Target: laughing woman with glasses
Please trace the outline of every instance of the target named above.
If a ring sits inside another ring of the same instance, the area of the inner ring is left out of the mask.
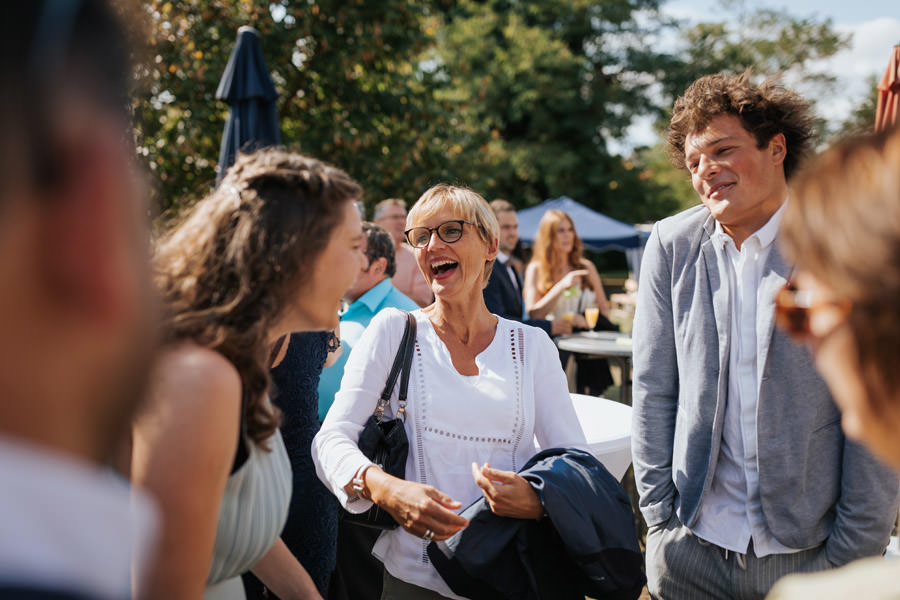
[[[778,323],[800,343],[807,343],[814,352],[816,363],[842,412],[842,425],[847,435],[861,442],[895,471],[900,472],[900,302],[900,129],[890,134],[876,134],[840,142],[821,157],[813,166],[797,177],[784,218],[782,246],[798,266],[791,283],[776,298]],[[862,560],[835,571],[813,576],[793,576],[781,581],[770,594],[770,599],[805,598],[858,598],[876,599],[900,597],[900,563],[880,558]]]
[[[382,533],[372,552],[386,565],[383,598],[457,598],[432,566],[425,549],[432,540],[446,540],[468,525],[467,521],[456,513],[484,495],[494,514],[521,519],[540,519],[544,513],[540,498],[528,482],[516,474],[536,451],[535,435],[542,448],[584,446],[584,436],[571,403],[555,347],[542,330],[494,316],[486,308],[482,294],[498,250],[499,225],[487,202],[472,190],[441,184],[426,191],[408,214],[406,238],[415,249],[416,260],[436,297],[434,304],[412,313],[418,322],[406,410],[405,428],[410,444],[404,480],[392,477],[370,462],[356,447],[361,429],[373,411],[403,334],[405,314],[389,308],[375,317],[348,359],[340,391],[312,447],[319,475],[348,511],[363,512],[374,503],[388,511],[402,527]],[[391,408],[396,415],[398,390],[393,390]]]

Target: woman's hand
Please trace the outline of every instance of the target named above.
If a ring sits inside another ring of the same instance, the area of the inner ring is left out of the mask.
[[[589,273],[587,269],[577,269],[567,273],[560,279],[560,283],[563,289],[567,289],[572,287],[576,287],[580,285],[582,277],[586,277]]]
[[[468,520],[454,512],[461,507],[461,503],[451,498],[434,487],[404,480],[389,475],[377,468],[369,468],[366,473],[366,484],[371,494],[371,500],[387,511],[406,531],[418,537],[425,537],[427,532],[432,532],[427,539],[443,540],[451,537],[468,525]]]
[[[261,559],[250,569],[273,594],[283,600],[323,600],[309,574],[280,538],[279,538]]]
[[[493,513],[499,516],[526,519],[537,519],[542,517],[544,513],[544,508],[537,493],[528,481],[512,471],[504,471],[491,468],[487,463],[479,468],[477,464],[473,462],[472,471],[474,481],[483,491],[486,499]]]
[[[573,329],[585,330],[589,329],[587,322],[584,316],[577,313],[573,315],[572,324]]]

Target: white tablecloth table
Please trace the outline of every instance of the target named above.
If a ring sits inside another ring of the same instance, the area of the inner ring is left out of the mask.
[[[579,421],[585,436],[589,450],[607,469],[617,480],[621,480],[632,461],[630,438],[631,424],[631,407],[608,399],[574,393],[570,395]]]
[[[620,401],[624,404],[631,405],[631,369],[632,347],[631,339],[629,335],[616,332],[598,332],[591,331],[575,333],[565,336],[560,336],[554,339],[555,343],[560,350],[602,357],[613,360],[619,367],[621,372]]]

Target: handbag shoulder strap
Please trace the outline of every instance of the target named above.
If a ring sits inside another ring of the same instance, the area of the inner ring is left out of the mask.
[[[416,336],[417,325],[414,317],[411,313],[406,312],[407,321],[405,327],[403,337],[399,346],[383,390],[380,397],[374,414],[379,422],[383,419],[385,408],[389,402],[398,377],[402,373],[400,389],[398,393],[399,408],[397,416],[405,415],[405,410],[409,375]]]

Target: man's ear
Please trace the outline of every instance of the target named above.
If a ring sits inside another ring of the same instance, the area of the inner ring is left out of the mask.
[[[375,273],[380,276],[385,274],[387,263],[386,257],[378,257],[370,262],[370,271],[374,269]]]
[[[768,147],[773,161],[776,164],[783,164],[786,157],[787,148],[786,147],[786,139],[783,133],[777,133],[770,139]]]
[[[92,319],[105,319],[117,313],[128,300],[128,281],[139,274],[126,272],[130,252],[135,250],[127,243],[138,244],[138,240],[128,239],[135,233],[128,213],[134,209],[130,204],[134,199],[126,197],[130,172],[120,141],[100,132],[93,139],[83,139],[66,149],[60,158],[66,161],[63,178],[47,194],[43,207],[44,238],[42,266],[49,292],[54,294],[60,310],[77,311],[78,315]]]

